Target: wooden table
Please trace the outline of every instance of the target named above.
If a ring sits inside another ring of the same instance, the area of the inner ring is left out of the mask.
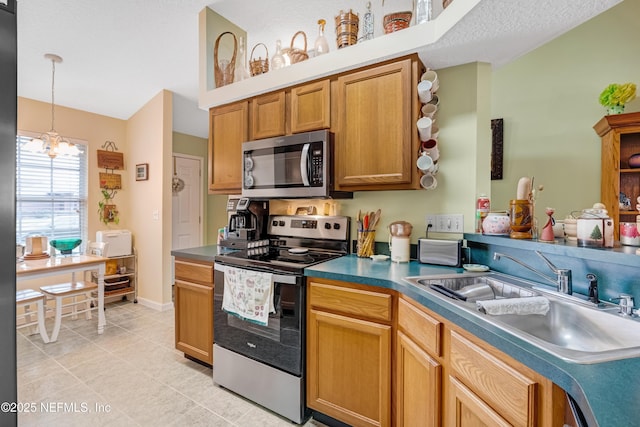
[[[102,334],[106,325],[106,320],[104,312],[104,285],[105,265],[107,258],[94,255],[74,255],[72,256],[57,256],[44,259],[32,260],[27,260],[16,264],[16,282],[35,279],[44,278],[66,274],[71,274],[74,282],[76,273],[98,270],[98,334]]]

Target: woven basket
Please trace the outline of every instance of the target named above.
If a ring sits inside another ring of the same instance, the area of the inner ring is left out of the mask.
[[[303,31],[299,31],[294,34],[289,47],[282,50],[283,57],[286,54],[290,59],[290,63],[293,64],[307,60],[309,57],[307,51],[307,39],[306,35]],[[294,48],[294,41],[298,35],[302,35],[304,42],[304,49]]]
[[[404,11],[402,12],[397,12],[385,15],[383,19],[383,25],[385,34],[387,34],[407,28],[410,26],[410,22],[412,18],[412,11]]]
[[[216,87],[221,87],[228,84],[233,83],[237,50],[237,40],[234,34],[230,32],[224,32],[219,35],[215,42],[214,51],[214,74]],[[218,58],[218,51],[221,38],[227,34],[232,36],[234,40],[234,48],[232,58],[231,58],[227,67],[221,67]]]
[[[346,46],[355,45],[357,42],[359,26],[359,19],[358,15],[349,10],[349,12],[344,12],[341,10],[339,15],[335,16],[336,34],[336,40],[338,48],[341,48]]]
[[[251,76],[254,76],[269,72],[269,59],[267,46],[263,43],[257,43],[253,48],[251,52],[249,63],[250,70]],[[258,56],[258,59],[253,59],[254,52],[257,46],[264,46],[266,54],[265,60]]]

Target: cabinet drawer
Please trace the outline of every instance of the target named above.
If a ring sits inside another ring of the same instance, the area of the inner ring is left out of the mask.
[[[363,290],[325,284],[314,282],[310,282],[309,299],[312,307],[321,308],[340,312],[346,314],[365,317],[374,320],[387,321],[391,321],[392,309],[392,299],[391,295]]]
[[[430,316],[419,308],[408,302],[399,298],[398,307],[398,325],[403,331],[407,335],[422,348],[433,355],[441,356],[441,345],[442,323]]]
[[[535,415],[537,386],[536,382],[522,374],[454,331],[451,331],[451,351],[450,358],[451,368],[455,376],[468,386],[471,390],[514,426],[535,426],[536,413]]]
[[[175,279],[194,283],[213,285],[213,263],[198,262],[193,260],[176,259],[174,263]]]

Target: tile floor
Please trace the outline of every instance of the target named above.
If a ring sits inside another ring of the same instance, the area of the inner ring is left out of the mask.
[[[39,335],[27,335],[27,329],[21,329],[17,335],[18,402],[36,411],[18,413],[19,426],[207,426],[226,427],[235,426],[250,427],[293,426],[291,422],[232,393],[213,384],[211,370],[187,359],[174,348],[174,311],[159,312],[141,305],[128,302],[117,302],[106,305],[107,327],[102,335],[98,335],[96,315],[92,320],[65,318],[57,343],[43,344]],[[310,419],[306,427],[324,426]],[[52,330],[52,322],[47,320],[47,331]]]

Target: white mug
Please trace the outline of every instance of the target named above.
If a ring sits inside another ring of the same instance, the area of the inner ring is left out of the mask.
[[[421,141],[427,141],[431,136],[431,129],[433,121],[427,117],[423,117],[419,119],[416,123]]]
[[[420,183],[423,188],[428,190],[432,190],[436,188],[437,186],[437,181],[434,175],[430,173],[423,175],[420,180]]]
[[[423,103],[424,104],[430,101],[432,97],[432,91],[431,93],[432,86],[432,82],[426,80],[418,83],[417,88],[418,96],[422,104]]]
[[[428,103],[424,105],[423,105],[421,109],[421,112],[423,117],[427,117],[433,119],[438,108],[437,106],[433,104]]]
[[[416,163],[418,168],[419,169],[424,173],[433,172],[435,165],[435,164],[433,160],[430,156],[426,154],[419,155]]]
[[[439,157],[439,152],[438,143],[437,139],[433,138],[432,134],[432,138],[426,141],[422,141],[421,146],[423,153],[428,155],[433,159],[434,163],[438,161]]]
[[[431,138],[433,139],[437,139],[439,134],[439,127],[434,123],[433,122],[431,129]]]
[[[436,72],[432,70],[428,70],[422,75],[421,80],[424,81],[430,81],[432,84],[431,90],[433,93],[437,92],[437,91],[439,87],[439,81],[438,76]]]

